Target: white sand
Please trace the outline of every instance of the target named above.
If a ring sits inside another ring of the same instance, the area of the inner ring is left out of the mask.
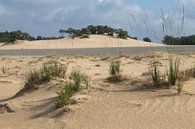
[[[105,59],[98,57],[48,57],[46,58],[40,57],[28,59],[23,58],[0,58],[0,67],[5,67],[9,70],[4,74],[0,73],[0,100],[8,98],[14,95],[18,90],[24,86],[25,78],[25,73],[31,68],[35,68],[40,67],[42,63],[52,59],[65,64],[69,62],[68,73],[75,68],[79,68],[88,75],[92,77],[91,85],[92,87],[91,91],[88,95],[84,89],[73,97],[77,100],[77,104],[66,106],[71,110],[68,112],[64,112],[61,110],[55,110],[55,104],[56,102],[55,97],[57,96],[56,92],[63,86],[63,82],[58,80],[53,80],[49,83],[41,85],[39,89],[32,92],[28,93],[21,97],[2,102],[0,104],[4,104],[7,103],[16,113],[7,113],[7,112],[0,114],[0,129],[195,129],[195,87],[194,89],[195,80],[192,79],[184,83],[184,90],[181,95],[176,95],[177,91],[174,89],[152,89],[154,88],[145,89],[141,83],[148,82],[148,79],[141,74],[147,72],[148,63],[155,58],[153,56],[147,56],[140,58],[135,58],[121,57],[117,58],[121,61],[122,74],[128,78],[128,80],[123,82],[114,84],[104,81],[109,76],[108,65],[111,59]],[[187,67],[193,66],[195,55],[190,56],[184,56],[185,62],[185,67],[182,66],[182,69]],[[162,56],[155,57],[160,60],[164,66],[167,59],[166,55]]]
[[[0,49],[50,49],[54,48],[58,49],[67,48],[89,48],[114,47],[126,47],[151,46],[161,46],[161,44],[149,43],[137,40],[129,39],[123,39],[115,38],[107,36],[97,35],[90,35],[90,38],[80,39],[81,38],[70,39],[72,38],[67,38],[56,40],[49,40],[31,41],[17,41],[17,43],[13,45],[10,45],[0,46]]]

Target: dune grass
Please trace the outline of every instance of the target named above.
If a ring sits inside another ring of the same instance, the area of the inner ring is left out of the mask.
[[[73,95],[75,91],[73,89],[73,84],[69,82],[66,82],[64,87],[63,88],[60,92],[57,92],[58,96],[58,100],[57,101],[56,107],[59,108],[63,107],[65,104],[66,106],[66,104]]]
[[[148,68],[149,74],[150,74],[152,78],[154,88],[155,87],[161,87],[162,77],[162,75],[159,69],[160,63],[161,62],[155,61],[151,63],[150,63]]]
[[[26,75],[26,82],[25,87],[29,89],[32,88],[36,85],[37,85],[41,84],[45,82],[49,82],[52,79],[54,79],[58,77],[62,77],[63,78],[65,76],[67,68],[68,67],[64,65],[54,61],[50,61],[48,62],[43,64],[41,68],[39,69],[34,69],[29,71]]]
[[[171,56],[173,55],[170,56],[168,61],[169,65],[167,72],[168,81],[169,85],[175,86],[177,81],[178,81],[180,71],[180,67],[181,61],[180,56],[179,58],[177,54],[177,56]]]
[[[122,81],[121,70],[120,62],[118,61],[111,61],[111,63],[109,65],[109,69],[110,77],[108,79],[109,81],[114,82],[118,82]]]
[[[70,73],[69,78],[70,80],[67,82],[66,82],[64,87],[61,91],[56,94],[58,94],[58,98],[57,105],[56,103],[57,108],[61,108],[61,107],[65,106],[72,96],[81,89],[81,86],[83,82],[84,84],[86,89],[89,90],[90,86],[90,82],[91,78],[85,74],[81,72],[79,71],[81,70],[74,70]]]

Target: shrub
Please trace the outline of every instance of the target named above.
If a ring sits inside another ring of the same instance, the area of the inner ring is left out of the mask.
[[[67,81],[64,87],[61,91],[56,94],[58,94],[58,98],[57,105],[56,103],[57,108],[60,108],[64,106],[72,96],[73,96],[74,92],[73,88],[72,83],[68,82]]]
[[[180,65],[180,59],[177,55],[177,57],[170,56],[169,59],[169,67],[167,73],[169,85],[171,85],[175,86],[176,82],[177,81],[179,77]]]
[[[57,62],[49,61],[51,62],[48,62],[44,64],[43,64],[41,68],[37,70],[33,69],[35,70],[31,70],[27,73],[26,77],[26,81],[27,79],[25,86],[27,88],[32,88],[35,86],[33,85],[38,85],[44,83],[44,82],[48,82],[52,79],[58,77],[64,77],[67,69],[67,67]]]
[[[145,37],[144,39],[143,37],[143,41],[148,42],[152,42],[152,41],[149,37]]]
[[[149,65],[149,66],[148,70],[152,78],[153,84],[155,87],[160,87],[161,85],[161,80],[162,76],[160,72],[159,67],[160,63],[156,61],[155,61],[153,62]]]

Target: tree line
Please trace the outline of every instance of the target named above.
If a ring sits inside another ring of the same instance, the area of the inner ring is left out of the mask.
[[[73,38],[77,37],[81,37],[92,34],[97,34],[101,35],[105,34],[110,36],[114,36],[114,35],[116,36],[114,37],[121,38],[125,39],[129,37],[130,38],[138,39],[135,37],[130,37],[128,34],[128,32],[120,28],[116,29],[108,26],[99,25],[95,26],[94,25],[90,25],[85,28],[79,29],[70,28],[66,29],[60,29],[59,32],[63,37],[65,33],[66,34],[67,34]]]
[[[19,30],[16,31],[15,31],[7,32],[9,31],[1,32],[0,33],[0,43],[4,42],[5,43],[13,43],[17,40],[27,40],[31,41],[36,40],[44,40],[59,39],[63,37],[46,37],[40,36],[34,37],[27,33],[28,32],[23,32]]]
[[[163,44],[170,45],[195,45],[195,35],[185,36],[179,37],[175,37],[168,35],[164,36],[164,37],[162,41]]]

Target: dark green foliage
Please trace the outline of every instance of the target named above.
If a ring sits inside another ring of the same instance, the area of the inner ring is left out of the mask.
[[[169,45],[195,45],[195,35],[188,36],[184,36],[180,38],[179,37],[175,37],[168,35],[164,36],[164,37],[162,41],[162,43]]]
[[[97,27],[92,25],[90,25],[86,28],[89,30],[90,34],[96,34],[97,30]]]
[[[119,29],[115,32],[117,33],[119,38],[126,39],[128,36],[128,32],[123,30],[124,29]]]
[[[113,33],[117,33],[118,34],[118,38],[121,38],[126,39],[128,36],[128,32],[123,30],[124,29],[115,29],[108,26],[98,25],[96,26],[90,25],[88,26],[86,27],[88,28],[83,28],[79,30],[80,29],[69,28],[65,30],[60,29],[62,30],[58,31],[62,34],[62,33],[66,33],[70,35],[68,36],[74,37],[72,38],[77,37],[84,35],[95,34],[101,34],[99,35],[106,34],[112,36],[113,36]]]
[[[152,41],[149,37],[145,37],[144,39],[143,37],[143,41],[148,42],[152,42]]]
[[[28,33],[24,32],[22,32],[18,30],[19,31],[14,31],[10,32],[6,31],[7,32],[1,32],[0,35],[0,42],[13,43],[18,39],[19,40],[29,40],[31,37]]]

